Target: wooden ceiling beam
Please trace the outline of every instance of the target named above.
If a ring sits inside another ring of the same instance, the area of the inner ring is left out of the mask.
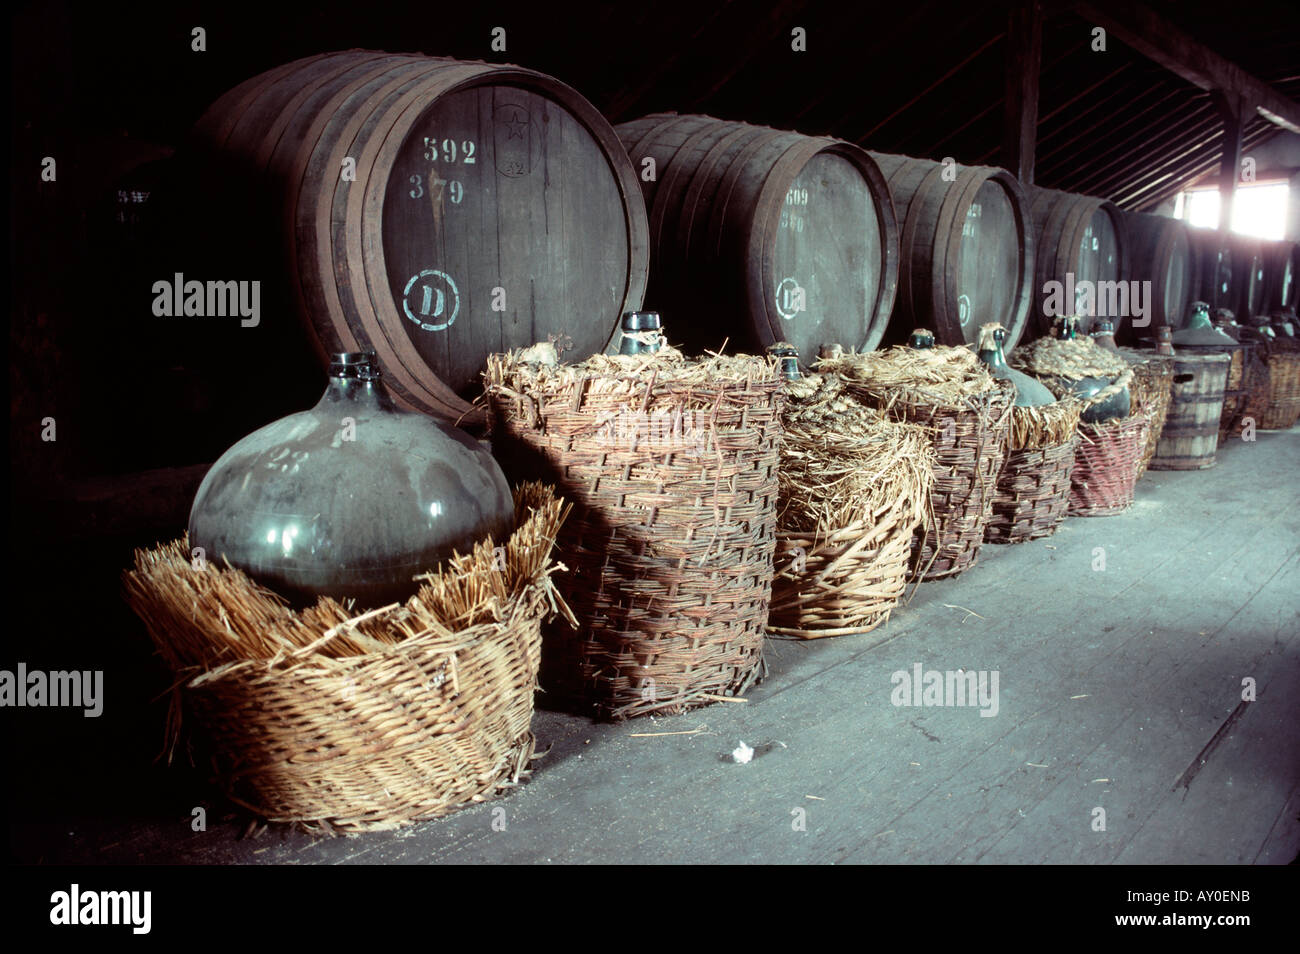
[[[1291,131],[1300,133],[1300,103],[1286,97],[1266,83],[1202,44],[1145,5],[1112,0],[1065,0],[1064,5],[1085,20],[1105,29],[1109,35],[1202,89],[1218,91],[1244,100],[1254,112],[1268,121]]]

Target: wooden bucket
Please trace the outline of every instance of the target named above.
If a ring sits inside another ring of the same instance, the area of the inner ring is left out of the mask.
[[[1225,390],[1231,359],[1228,353],[1180,354],[1174,358],[1175,367],[1170,405],[1162,434],[1149,467],[1154,470],[1197,470],[1214,466]]]

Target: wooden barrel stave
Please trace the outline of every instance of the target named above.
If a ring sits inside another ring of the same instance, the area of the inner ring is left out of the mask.
[[[1217,230],[1195,227],[1189,227],[1199,278],[1197,299],[1206,302],[1212,310],[1219,308],[1235,308],[1237,295],[1232,245],[1225,234]]]
[[[980,324],[996,322],[1007,328],[1006,350],[1010,350],[1022,338],[1033,302],[1034,242],[1027,201],[1018,181],[1006,171],[992,167],[950,165],[905,156],[871,153],[887,179],[900,221],[900,288],[889,330],[889,341],[903,341],[914,326],[930,327],[942,344],[976,343]]]
[[[1149,321],[1145,328],[1138,327],[1132,322],[1126,323],[1124,339],[1131,341],[1144,337],[1154,337],[1156,327],[1166,324],[1176,329],[1184,326],[1190,314],[1190,308],[1199,284],[1199,263],[1193,251],[1191,239],[1187,226],[1179,220],[1163,216],[1132,212],[1124,212],[1124,221],[1130,241],[1130,267],[1133,280],[1150,283]]]
[[[823,343],[835,342],[854,348],[873,348],[880,340],[897,285],[897,230],[884,179],[864,151],[841,141],[698,116],[662,113],[623,124],[616,128],[638,169],[647,156],[655,161],[656,181],[642,183],[649,208],[653,266],[648,305],[663,310],[669,338],[695,349],[718,348],[726,338],[733,347],[762,348],[784,339],[797,346],[807,363]],[[809,213],[790,208],[793,191],[807,189]],[[808,305],[804,311],[787,310],[791,292],[802,292]]]
[[[1239,321],[1245,322],[1249,317],[1266,313],[1266,267],[1264,243],[1260,240],[1245,236],[1234,236],[1232,240],[1233,248],[1232,264],[1234,273],[1235,295],[1235,305],[1233,309]]]
[[[1224,353],[1214,354],[1180,354],[1175,357],[1175,374],[1168,413],[1150,468],[1156,470],[1189,470],[1208,469],[1214,465],[1231,355]]]
[[[1266,250],[1267,274],[1267,309],[1269,313],[1289,309],[1295,310],[1300,299],[1300,243],[1288,241],[1267,243]]]
[[[1056,315],[1049,314],[1051,299],[1048,282],[1059,283],[1066,290],[1072,283],[1076,291],[1076,301],[1063,303],[1065,309],[1074,313],[1085,281],[1093,283],[1094,291],[1101,282],[1127,282],[1129,278],[1129,243],[1120,209],[1108,200],[1031,186],[1026,189],[1030,196],[1038,263],[1036,274],[1038,299],[1036,332],[1041,335],[1048,332]],[[1130,314],[1109,315],[1119,333],[1130,320]],[[1092,316],[1083,315],[1080,322],[1080,330],[1086,333],[1092,329]],[[1099,293],[1094,302],[1098,314],[1110,310]]]
[[[240,85],[214,104],[195,128],[194,140],[217,166],[274,199],[296,307],[311,328],[318,353],[373,347],[397,398],[409,406],[456,419],[467,412],[486,353],[559,334],[574,340],[570,358],[606,348],[622,312],[640,307],[649,263],[645,211],[635,173],[612,129],[579,94],[549,77],[519,67],[350,50],[286,64]],[[438,305],[456,300],[463,318],[440,325],[411,317],[392,269],[409,268],[414,283],[425,273],[451,275],[438,264],[467,246],[475,256],[456,284],[437,287]],[[391,201],[406,173],[432,174],[425,206],[402,208]],[[430,148],[417,134],[441,135],[443,129],[478,152],[446,153],[425,164]],[[355,162],[355,181],[339,175],[345,158]],[[490,112],[498,104],[518,123],[506,131],[507,118]],[[532,111],[516,109],[517,101],[533,104]]]

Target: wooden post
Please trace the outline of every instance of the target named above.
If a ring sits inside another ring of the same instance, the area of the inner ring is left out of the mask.
[[[1042,9],[1039,0],[1013,0],[1009,15],[1005,68],[1004,133],[1002,164],[1025,184],[1032,184],[1034,176],[1041,54]]]
[[[1219,231],[1230,232],[1236,187],[1239,179],[1242,145],[1242,134],[1245,121],[1252,111],[1244,96],[1216,90],[1213,97],[1222,119],[1222,145],[1219,182],[1220,202]]]

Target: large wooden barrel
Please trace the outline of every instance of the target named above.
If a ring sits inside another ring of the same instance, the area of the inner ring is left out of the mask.
[[[1206,302],[1212,309],[1223,308],[1237,309],[1236,294],[1237,283],[1233,268],[1234,250],[1229,236],[1219,230],[1188,226],[1193,249],[1198,262],[1199,286],[1197,299]]]
[[[1148,315],[1140,327],[1136,316],[1125,325],[1126,337],[1130,341],[1144,337],[1153,337],[1156,329],[1163,324],[1179,329],[1185,324],[1198,288],[1198,260],[1193,251],[1188,227],[1182,221],[1164,216],[1125,211],[1124,220],[1130,243],[1130,274],[1133,281],[1150,282],[1150,297],[1143,291],[1143,306]]]
[[[1181,352],[1174,357],[1175,370],[1170,403],[1164,427],[1149,467],[1154,470],[1189,470],[1204,469],[1214,466],[1226,385],[1232,354],[1224,353],[1197,354]]]
[[[911,329],[920,325],[931,329],[942,344],[957,345],[976,342],[981,325],[994,321],[1007,328],[1006,350],[1013,349],[1023,333],[1034,299],[1033,290],[1035,249],[1026,196],[1018,180],[1007,171],[993,167],[960,165],[872,152],[872,156],[885,174],[900,222],[900,286],[889,333],[890,341],[903,341]]]
[[[571,358],[598,352],[608,346],[622,313],[640,307],[648,271],[647,222],[635,171],[612,128],[583,96],[551,77],[520,67],[356,50],[310,57],[274,69],[237,86],[212,105],[193,131],[195,143],[227,195],[253,189],[279,218],[271,228],[286,255],[297,306],[314,333],[320,352],[375,350],[391,390],[408,406],[456,419],[467,412],[488,354],[556,336]],[[266,223],[245,223],[249,235]]]
[[[1267,292],[1266,296],[1267,308],[1270,313],[1287,308],[1295,309],[1300,298],[1300,243],[1284,241],[1266,243],[1265,251]]]
[[[873,349],[881,340],[898,286],[898,240],[893,208],[882,175],[865,151],[849,143],[701,116],[663,113],[619,125],[616,129],[639,172],[649,214],[653,264],[646,306],[661,310],[667,337],[693,349],[718,348],[729,338],[731,348],[764,348],[781,340],[793,344],[808,363],[823,343],[863,350]]]
[[[1122,213],[1113,202],[1100,198],[1030,186],[1031,212],[1035,229],[1038,333],[1046,333],[1059,313],[1080,315],[1079,331],[1090,332],[1094,317],[1110,317],[1119,333],[1127,323],[1133,307],[1126,297],[1129,265],[1128,239]]]
[[[1245,236],[1233,236],[1232,241],[1233,248],[1232,263],[1236,293],[1234,310],[1239,321],[1243,322],[1249,317],[1266,313],[1266,294],[1267,290],[1265,248],[1261,240]]]

